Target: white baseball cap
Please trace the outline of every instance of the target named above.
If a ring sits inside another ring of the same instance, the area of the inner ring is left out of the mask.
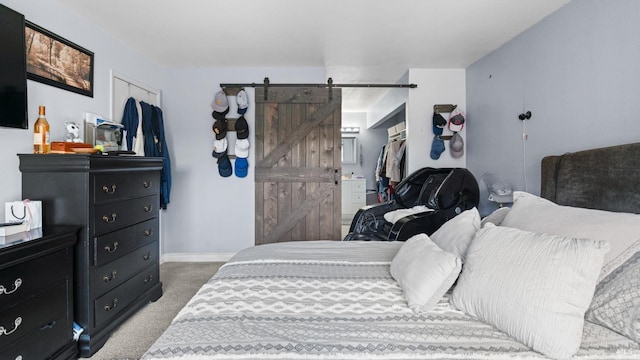
[[[237,113],[241,115],[245,114],[247,110],[248,106],[248,98],[246,93],[244,89],[242,89],[237,93],[236,97],[237,107]]]
[[[228,142],[226,137],[219,140],[214,140],[213,150],[212,155],[217,158],[219,158],[225,154],[228,146]]]
[[[458,132],[462,130],[464,126],[465,120],[464,114],[462,112],[458,110],[454,110],[450,115],[449,122],[448,126],[450,130],[454,132]]]
[[[248,158],[249,154],[249,152],[250,144],[248,139],[237,139],[235,143],[235,155],[239,158]]]

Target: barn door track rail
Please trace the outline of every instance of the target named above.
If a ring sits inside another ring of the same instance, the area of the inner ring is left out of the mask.
[[[263,83],[221,83],[220,86],[227,95],[235,95],[238,91],[244,87],[264,87],[264,100],[268,100],[268,91],[269,87],[303,87],[328,88],[329,92],[329,99],[332,99],[332,89],[335,88],[417,88],[417,84],[334,84],[332,78],[328,78],[327,84],[321,83],[310,83],[305,84],[295,83],[281,83],[271,84],[268,77],[265,77]]]

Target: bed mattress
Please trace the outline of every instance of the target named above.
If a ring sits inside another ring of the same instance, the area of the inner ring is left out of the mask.
[[[449,304],[449,294],[445,295],[431,312],[417,315],[409,309],[400,287],[390,275],[389,266],[402,242],[360,242],[306,241],[261,245],[241,251],[222,267],[198,292],[174,319],[171,325],[144,355],[143,359],[441,359],[547,359],[497,329],[457,310]],[[581,348],[574,359],[640,359],[639,345],[625,337],[586,320]]]

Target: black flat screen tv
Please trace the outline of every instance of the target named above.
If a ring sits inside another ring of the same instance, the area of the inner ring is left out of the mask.
[[[27,129],[28,125],[27,104],[27,85],[25,39],[25,19],[23,15],[1,4],[0,5],[0,126]]]

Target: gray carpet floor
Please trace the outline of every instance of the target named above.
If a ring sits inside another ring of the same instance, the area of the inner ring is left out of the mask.
[[[160,279],[163,284],[163,296],[155,302],[149,303],[119,327],[109,338],[104,346],[89,359],[94,360],[128,360],[139,359],[144,353],[165,330],[180,310],[195,294],[199,288],[211,278],[223,263],[219,262],[191,262],[187,263],[170,262],[160,265]]]

